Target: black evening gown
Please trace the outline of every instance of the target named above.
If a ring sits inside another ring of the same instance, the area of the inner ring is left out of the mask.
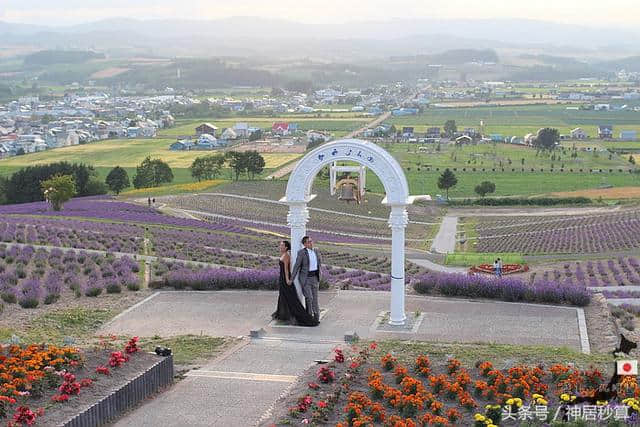
[[[286,321],[295,320],[296,323],[301,326],[317,326],[318,324],[308,312],[304,308],[298,298],[296,290],[294,285],[288,285],[286,282],[284,263],[281,259],[279,262],[280,271],[279,284],[279,295],[277,309],[272,315],[273,318],[277,320]]]

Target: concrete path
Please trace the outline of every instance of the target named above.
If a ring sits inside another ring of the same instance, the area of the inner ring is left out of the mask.
[[[255,425],[268,415],[276,400],[294,384],[299,374],[318,360],[329,359],[333,348],[342,345],[345,333],[352,332],[365,339],[392,339],[466,343],[488,342],[525,345],[534,344],[573,348],[585,352],[590,351],[582,309],[566,307],[406,295],[406,314],[414,323],[413,329],[381,327],[390,302],[390,292],[344,291],[320,292],[320,305],[323,310],[320,326],[313,328],[294,326],[271,321],[270,316],[276,305],[278,293],[266,291],[227,291],[207,292],[185,291],[165,291],[156,293],[119,315],[103,327],[99,333],[114,333],[139,336],[197,334],[216,336],[243,336],[241,344],[224,355],[189,373],[169,390],[139,407],[118,421],[114,426],[216,426]],[[247,339],[250,330],[264,329],[263,338]]]
[[[201,426],[248,426],[257,424],[261,418],[267,416],[274,403],[295,381],[300,373],[313,364],[315,360],[327,359],[337,343],[313,343],[301,341],[291,341],[260,339],[245,341],[245,345],[234,353],[224,358],[213,361],[199,369],[188,372],[187,377],[156,398],[147,402],[115,423],[116,427],[151,427],[162,426],[166,427]]]
[[[439,264],[431,261],[427,259],[407,258],[407,260],[415,264],[425,268],[429,270],[447,273],[467,273],[468,269],[464,267],[452,267],[444,265]]]
[[[431,250],[440,253],[450,253],[455,252],[458,217],[447,215],[443,219],[438,232],[432,244]]]
[[[272,291],[227,291],[207,292],[185,291],[163,291],[154,294],[146,300],[121,314],[104,326],[99,333],[117,333],[121,335],[166,336],[189,334],[201,334],[213,336],[247,336],[250,330],[265,329],[268,337],[311,340],[315,342],[343,340],[345,332],[356,331],[360,337],[375,339],[383,337],[448,342],[488,342],[526,345],[531,344],[572,347],[581,350],[581,334],[578,324],[577,309],[572,307],[433,297],[406,295],[406,312],[408,317],[422,312],[424,319],[417,329],[409,334],[402,329],[392,333],[379,331],[376,327],[380,313],[389,311],[390,293],[369,291],[337,291],[320,293],[320,307],[326,309],[320,326],[311,328],[283,325],[270,321],[270,316],[276,306],[278,294]]]

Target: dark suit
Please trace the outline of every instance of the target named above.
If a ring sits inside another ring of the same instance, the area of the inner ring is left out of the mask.
[[[320,312],[318,300],[318,294],[320,277],[321,259],[320,253],[317,250],[313,249],[317,260],[317,274],[313,275],[309,274],[310,260],[309,255],[306,248],[303,248],[299,250],[296,257],[296,261],[291,274],[292,280],[298,279],[302,289],[303,294],[305,298],[305,303],[307,311],[317,320],[319,319],[319,314]]]

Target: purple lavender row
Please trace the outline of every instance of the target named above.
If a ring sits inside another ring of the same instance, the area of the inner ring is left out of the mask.
[[[447,296],[458,297],[484,298],[518,302],[529,302],[586,306],[590,301],[590,292],[583,286],[544,280],[539,281],[529,284],[517,278],[507,278],[499,279],[487,276],[450,273],[431,272],[416,277],[410,282],[418,293],[433,294],[439,294]]]

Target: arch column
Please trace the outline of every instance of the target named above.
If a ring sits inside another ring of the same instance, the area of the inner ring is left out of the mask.
[[[306,202],[289,202],[289,212],[287,216],[287,222],[291,231],[291,264],[294,265],[296,260],[297,253],[302,247],[301,239],[306,235],[306,225],[309,219],[309,213]]]
[[[288,202],[289,206],[289,212],[287,216],[287,222],[290,228],[291,260],[291,269],[295,264],[298,252],[302,247],[301,239],[306,235],[306,225],[309,219],[309,211],[307,207],[307,203],[298,201],[299,202]],[[305,306],[305,299],[302,293],[301,286],[298,279],[295,279],[295,288],[302,305]]]
[[[408,223],[408,215],[406,209],[406,205],[392,205],[388,223],[392,231],[392,255],[391,278],[391,308],[389,325],[404,325],[406,321],[405,307],[405,230]]]

